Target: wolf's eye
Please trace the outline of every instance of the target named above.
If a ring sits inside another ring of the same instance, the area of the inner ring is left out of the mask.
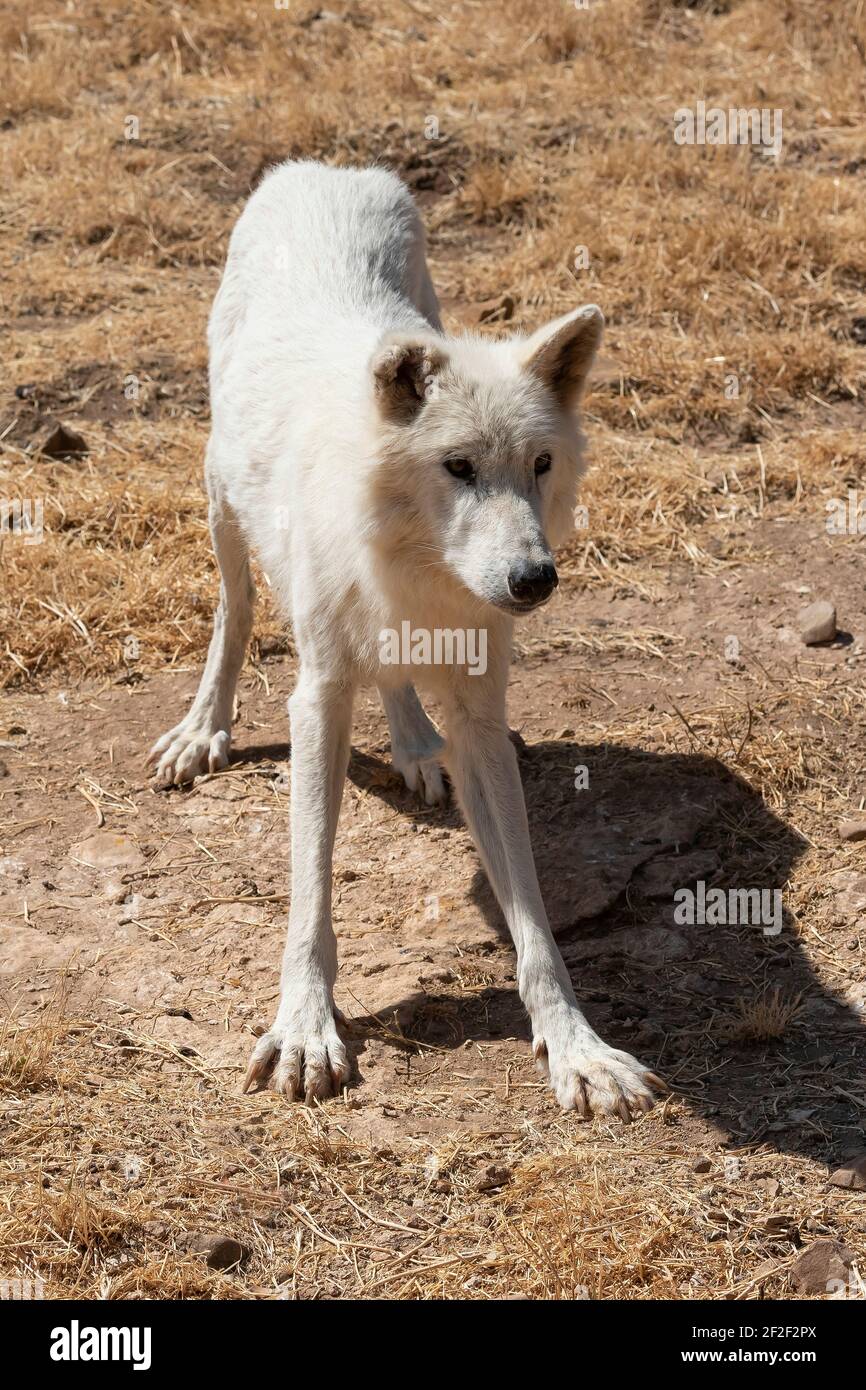
[[[535,471],[535,476],[537,477],[549,471],[552,463],[551,455],[548,453],[543,453],[537,457],[534,467]]]
[[[444,466],[449,473],[454,477],[467,483],[474,481],[475,475],[475,471],[469,460],[462,458],[449,458],[444,461]]]

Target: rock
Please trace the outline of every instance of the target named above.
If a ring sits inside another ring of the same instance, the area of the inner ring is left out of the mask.
[[[32,452],[39,453],[45,457],[60,459],[79,457],[89,452],[89,447],[83,436],[58,421],[46,429],[35,439]]]
[[[830,884],[834,892],[833,906],[840,916],[849,920],[866,914],[866,874],[859,873],[855,870],[841,870],[831,875]]]
[[[831,1281],[846,1281],[849,1268],[853,1259],[852,1253],[838,1241],[825,1239],[817,1241],[806,1249],[789,1271],[789,1279],[795,1288],[805,1293],[826,1293]]]
[[[692,1163],[692,1171],[697,1174],[705,1174],[711,1171],[712,1165],[711,1160],[706,1157],[700,1157]]]
[[[484,1167],[474,1185],[477,1191],[492,1191],[507,1185],[512,1181],[512,1170],[506,1166],[491,1164]]]
[[[136,844],[126,835],[106,831],[102,831],[91,836],[74,847],[71,852],[72,856],[92,868],[103,869],[122,867],[127,868],[138,868],[144,865],[144,857]]]
[[[8,768],[6,764],[0,759],[0,778],[4,777],[8,775]]]
[[[622,930],[602,938],[578,939],[568,943],[564,948],[562,954],[567,961],[590,959],[595,957],[621,954],[647,965],[658,965],[670,960],[682,959],[690,955],[690,947],[685,938],[677,933],[661,927],[641,927]]]
[[[191,1236],[187,1247],[194,1253],[205,1255],[208,1266],[215,1269],[225,1270],[236,1266],[245,1258],[246,1252],[243,1246],[234,1238],[216,1234],[200,1234]]]
[[[567,802],[557,814],[558,830],[569,842],[568,863],[564,863],[558,836],[553,836],[548,847],[540,840],[536,854],[536,867],[545,889],[545,899],[554,935],[572,929],[577,923],[598,918],[617,902],[642,864],[666,854],[680,854],[714,818],[717,789],[702,777],[696,780],[693,789],[666,805],[669,788],[655,773],[643,781],[623,772],[606,780],[603,795],[586,788],[577,795],[564,792]],[[626,824],[619,810],[626,803],[632,808]],[[682,954],[688,954],[690,947],[679,941]]]
[[[719,866],[718,855],[712,851],[694,851],[688,854],[655,858],[642,866],[634,876],[633,884],[646,898],[661,900],[671,900],[678,889],[692,885],[699,880],[710,881]]]
[[[855,818],[842,821],[839,826],[839,837],[844,842],[851,843],[866,840],[866,818]]]
[[[829,1182],[833,1185],[848,1189],[859,1190],[866,1190],[866,1151],[853,1157],[830,1175]]]
[[[810,605],[799,614],[799,624],[801,639],[805,645],[813,645],[831,641],[836,637],[836,610],[833,604],[825,600],[820,600]]]
[[[845,1002],[853,1013],[860,1014],[866,1013],[866,984],[860,983],[856,983],[845,988],[842,996]]]

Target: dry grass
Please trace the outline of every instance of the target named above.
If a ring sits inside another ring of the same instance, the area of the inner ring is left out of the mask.
[[[602,304],[610,326],[587,411],[594,463],[583,497],[589,517],[562,559],[563,588],[576,600],[587,590],[652,604],[674,575],[684,594],[708,581],[721,601],[744,568],[778,563],[768,527],[778,521],[821,532],[827,500],[866,485],[864,442],[866,270],[862,196],[866,17],[861,0],[681,6],[664,0],[594,0],[584,13],[559,0],[435,7],[424,0],[292,5],[67,3],[9,0],[0,29],[2,392],[0,396],[0,497],[45,498],[45,541],[32,547],[0,535],[0,683],[7,701],[99,676],[124,683],[201,657],[216,589],[200,477],[207,425],[204,326],[233,221],[264,166],[287,155],[388,163],[416,188],[430,232],[431,267],[451,326],[477,326],[483,305],[513,297],[512,326],[529,326],[584,299]],[[36,1023],[4,1023],[0,1085],[5,1106],[0,1242],[9,1271],[46,1279],[49,1296],[124,1297],[655,1298],[785,1296],[792,1248],[769,1220],[782,1207],[803,1230],[858,1239],[857,1195],[821,1197],[807,1158],[757,1149],[748,1161],[771,1163],[782,1193],[727,1191],[717,1170],[699,1191],[682,1137],[686,1104],[672,1099],[631,1133],[607,1126],[509,1129],[493,1096],[488,1137],[388,1149],[345,1136],[340,1105],[299,1113],[269,1094],[242,1101],[222,1076],[141,1031],[119,1034],[60,998]],[[604,722],[581,724],[582,736],[672,757],[711,757],[746,780],[811,846],[784,887],[801,938],[812,944],[836,816],[862,796],[862,758],[839,755],[865,716],[862,680],[827,682],[808,658],[768,673],[745,636],[737,665],[726,665],[708,632],[703,653],[716,672],[685,709],[606,702]],[[662,689],[697,654],[647,610],[646,619],[596,630],[574,621],[518,648],[526,659],[569,648],[649,671]],[[746,148],[684,149],[672,141],[673,110],[701,98],[710,104],[783,108],[785,151],[778,163]],[[772,988],[716,1020],[715,1038],[732,1045],[785,1039],[798,1024],[799,999]],[[728,824],[719,813],[726,880],[739,884],[744,845],[774,873],[782,852],[760,818]],[[247,1250],[240,1270],[220,1274],[187,1248],[191,1231],[230,1230]],[[41,429],[56,418],[85,435],[87,456],[59,462],[37,452]],[[287,641],[263,591],[251,662]],[[4,836],[27,824],[27,807],[2,816]],[[467,962],[462,987],[480,991],[489,978]]]
[[[69,1065],[69,1034],[58,1043],[66,1081],[54,1087],[4,1160],[8,1200],[0,1209],[2,1247],[19,1276],[45,1280],[45,1297],[156,1298],[271,1298],[342,1297],[399,1298],[682,1299],[725,1290],[728,1298],[753,1295],[754,1281],[735,1271],[761,1265],[760,1287],[767,1296],[787,1296],[786,1272],[795,1254],[771,1219],[780,1204],[759,1185],[727,1190],[722,1161],[697,1185],[677,1143],[681,1106],[671,1101],[649,1119],[638,1146],[618,1127],[573,1130],[541,1148],[531,1130],[475,1140],[470,1149],[458,1140],[400,1151],[343,1137],[338,1106],[316,1111],[290,1110],[267,1092],[251,1103],[226,1090],[213,1076],[174,1075],[169,1089],[147,1054],[132,1051],[119,1069],[109,1035],[81,1021],[74,1065]],[[855,1201],[814,1222],[814,1208],[800,1189],[805,1160],[773,1157],[790,1223],[857,1235]],[[229,1232],[245,1249],[239,1269],[214,1271],[189,1248],[191,1235]],[[760,1173],[761,1152],[748,1156],[751,1168]]]
[[[756,997],[738,1000],[736,1017],[720,1025],[719,1035],[731,1042],[764,1042],[783,1038],[798,1015],[802,1001],[800,995],[786,996],[778,986],[772,987],[765,986]]]
[[[124,638],[136,635],[143,670],[186,659],[205,644],[214,585],[206,555],[200,474],[205,425],[203,327],[231,223],[260,168],[286,154],[384,160],[408,176],[426,205],[435,277],[451,313],[473,324],[473,306],[507,291],[515,298],[514,324],[530,324],[585,297],[601,302],[610,321],[606,362],[588,405],[597,470],[588,490],[591,538],[575,538],[582,577],[620,572],[635,587],[676,557],[700,568],[715,563],[708,541],[738,506],[777,504],[809,515],[863,468],[854,416],[840,428],[831,404],[859,405],[865,357],[851,326],[863,314],[866,271],[857,151],[862,140],[863,12],[852,0],[824,24],[807,3],[732,5],[729,13],[620,0],[577,13],[559,0],[510,6],[478,23],[479,7],[445,13],[393,1],[320,13],[311,5],[286,12],[218,4],[171,10],[103,4],[76,11],[51,6],[34,18],[22,3],[8,9],[3,36],[5,243],[1,265],[7,328],[0,487],[11,496],[44,496],[47,536],[42,546],[3,545],[1,683],[122,670]],[[778,163],[746,148],[682,148],[672,140],[672,112],[687,93],[701,92],[708,103],[749,104],[756,94],[784,112],[784,158]],[[87,461],[64,466],[29,456],[43,416],[78,422],[91,448]],[[588,248],[589,268],[574,270],[577,245]],[[274,637],[274,616],[264,608],[262,635]],[[124,138],[129,117],[139,120],[139,139]],[[37,388],[25,402],[11,394],[21,384]],[[738,377],[738,397],[724,395],[729,374]],[[138,398],[123,394],[134,376]]]

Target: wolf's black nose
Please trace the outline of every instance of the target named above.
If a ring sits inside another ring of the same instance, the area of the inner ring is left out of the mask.
[[[538,604],[547,598],[558,584],[558,578],[554,565],[547,562],[513,567],[508,574],[508,585],[511,595],[518,603],[530,605]]]

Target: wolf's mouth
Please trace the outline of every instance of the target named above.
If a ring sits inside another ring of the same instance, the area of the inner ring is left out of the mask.
[[[546,604],[552,596],[552,592],[538,599],[521,602],[510,598],[496,601],[494,605],[501,610],[515,616],[524,616],[533,612]]]

